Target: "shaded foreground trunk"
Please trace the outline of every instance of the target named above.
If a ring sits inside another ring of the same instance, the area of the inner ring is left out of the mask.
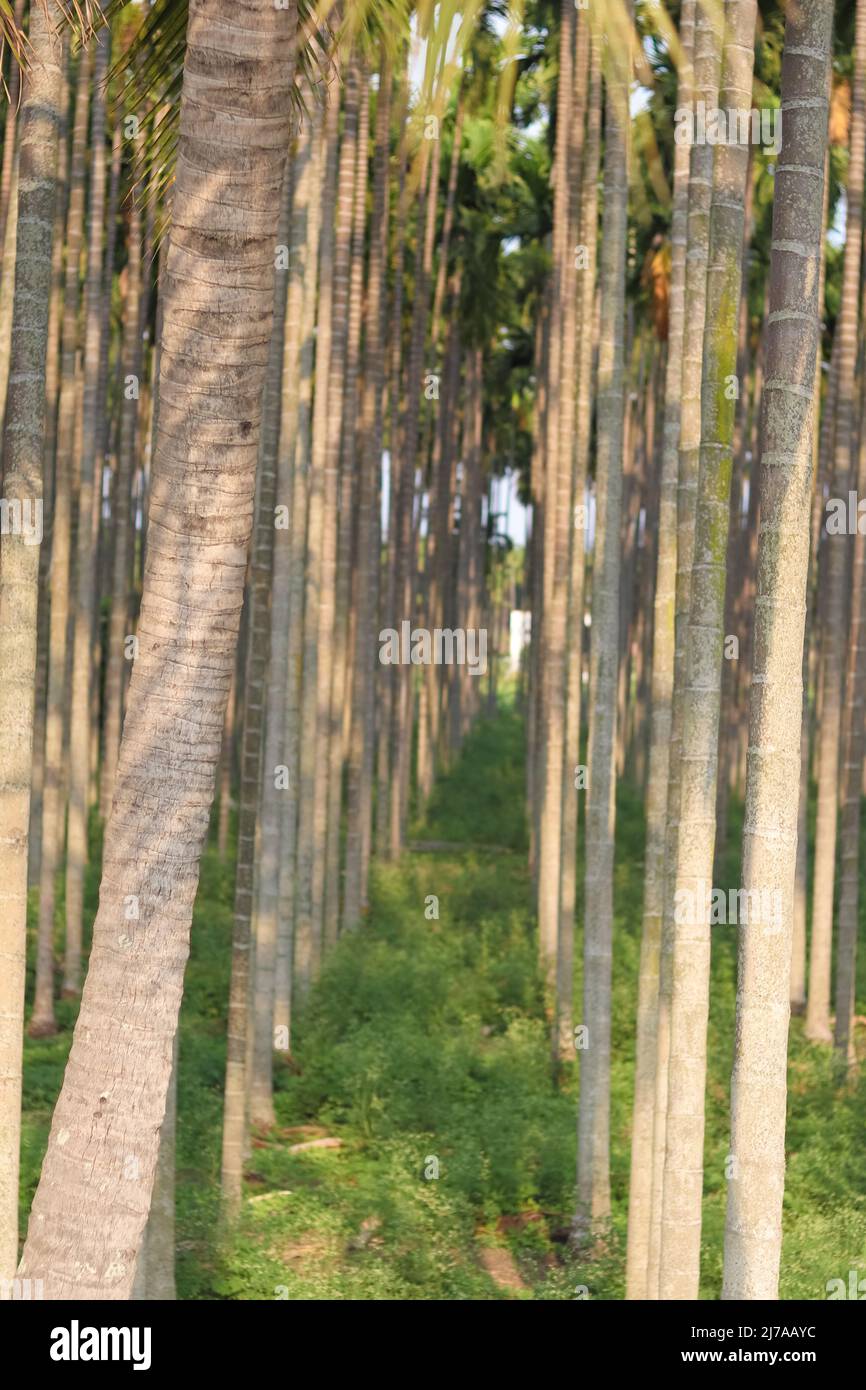
[[[46,1298],[128,1299],[150,1201],[168,1087],[200,857],[206,836],[238,630],[253,509],[262,392],[273,310],[275,236],[289,126],[289,77],[296,34],[268,0],[193,0],[190,7],[171,236],[166,263],[158,419],[137,661],[131,681],[112,812],[106,835],[100,905],[79,1017],[31,1216],[20,1274],[43,1279]]]

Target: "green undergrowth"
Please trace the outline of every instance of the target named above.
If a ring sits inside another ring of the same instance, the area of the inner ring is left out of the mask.
[[[247,1167],[247,1198],[239,1228],[227,1239],[218,1236],[218,1185],[233,880],[212,848],[204,856],[181,1021],[177,1171],[178,1296],[188,1299],[617,1299],[623,1297],[636,991],[640,941],[644,832],[641,798],[626,784],[619,791],[615,899],[611,1136],[612,1222],[606,1245],[591,1263],[570,1256],[566,1241],[574,1194],[577,1084],[575,1063],[566,1067],[557,1086],[551,1078],[544,1001],[536,964],[525,816],[525,754],[521,719],[510,706],[474,730],[455,769],[439,781],[423,822],[412,825],[411,843],[442,847],[409,852],[396,864],[374,866],[369,915],[359,932],[340,941],[293,1026],[292,1055],[276,1059],[275,1129],[254,1137]],[[807,1045],[796,1019],[792,1031],[782,1297],[820,1299],[832,1278],[866,1277],[866,1153],[862,1141],[866,1086],[841,1080],[826,1049]],[[736,969],[736,929],[714,928],[708,1070],[702,1297],[720,1296]],[[22,1205],[23,1229],[71,1036],[74,1005],[59,1004],[60,1034],[26,1045]],[[741,821],[733,805],[721,887],[736,886]],[[860,950],[859,1012],[866,994],[866,950]],[[579,927],[574,1000],[582,998]],[[86,903],[92,917],[97,884],[91,872]],[[292,1152],[320,1138],[340,1143]]]

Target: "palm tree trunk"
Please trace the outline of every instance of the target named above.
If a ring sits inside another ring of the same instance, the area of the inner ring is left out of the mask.
[[[51,637],[50,600],[54,530],[59,509],[65,529],[66,565],[63,575],[65,593],[68,586],[69,507],[68,478],[60,484],[66,489],[66,497],[59,507],[57,497],[56,436],[64,278],[64,232],[67,208],[69,160],[67,115],[69,104],[68,49],[64,48],[63,81],[60,101],[61,123],[58,150],[52,260],[52,282],[46,363],[46,418],[44,459],[46,486],[51,485],[50,515],[40,551],[36,704],[34,724],[34,780],[31,798],[28,879],[31,887],[40,885],[46,773],[46,732],[48,713],[49,666]]]
[[[802,651],[809,557],[811,478],[815,421],[815,360],[819,331],[818,283],[823,233],[823,200],[832,10],[829,0],[805,0],[787,17],[782,69],[783,156],[777,167],[773,220],[763,425],[763,470],[754,656],[743,855],[743,890],[773,893],[782,908],[780,921],[752,920],[740,927],[735,1055],[731,1089],[731,1151],[736,1162],[729,1180],[722,1299],[777,1299],[784,1179],[792,896],[796,861],[802,691]]]
[[[812,1041],[831,1042],[830,1007],[833,912],[839,785],[839,764],[843,669],[844,614],[847,600],[849,537],[827,535],[826,621],[822,627],[822,677],[817,814],[809,982],[805,1032]],[[846,206],[846,230],[841,305],[836,330],[840,343],[833,483],[833,495],[847,501],[854,430],[854,401],[863,220],[864,166],[866,159],[866,0],[857,0],[854,68]]]
[[[84,216],[84,182],[91,51],[83,48],[79,54],[69,174],[69,199],[65,241],[66,255],[61,333],[60,392],[57,410],[54,497],[51,545],[48,685],[47,693],[43,798],[42,846],[39,887],[39,911],[35,994],[29,1029],[31,1036],[50,1035],[55,1031],[54,1004],[54,947],[56,878],[62,855],[65,824],[65,761],[64,752],[67,703],[67,637],[69,610],[73,469],[76,404],[76,358],[79,328],[79,268]],[[61,227],[59,231],[61,246],[64,241]]]
[[[345,886],[343,928],[350,930],[358,926],[363,906],[364,865],[369,850],[372,801],[372,765],[375,682],[377,645],[375,630],[379,548],[372,543],[378,532],[375,510],[378,504],[382,443],[385,364],[385,319],[387,304],[385,276],[389,213],[388,179],[391,84],[391,67],[383,48],[376,119],[373,201],[366,307],[365,369],[361,413],[361,439],[367,442],[360,460],[357,501],[358,529],[357,615],[355,630],[353,697],[349,755],[348,811]]]
[[[665,370],[664,439],[660,487],[653,637],[649,774],[646,802],[647,827],[642,934],[636,1028],[636,1062],[629,1193],[626,1298],[640,1300],[653,1297],[648,1281],[653,1167],[653,1116],[656,1093],[661,939],[664,908],[669,759],[674,678],[677,551],[677,494],[683,354],[689,176],[689,145],[676,145],[671,232],[672,253],[667,361]],[[679,34],[683,55],[676,98],[680,107],[690,107],[693,99],[691,65],[694,46],[695,0],[686,0],[681,11]]]
[[[596,483],[597,509],[592,591],[592,640],[590,674],[589,781],[586,826],[586,845],[583,1018],[590,1042],[581,1059],[580,1097],[578,1127],[578,1188],[574,1235],[576,1240],[604,1226],[610,1214],[609,1146],[611,987],[615,797],[614,759],[619,605],[619,567],[625,382],[624,363],[625,291],[628,179],[628,93],[631,76],[631,53],[628,44],[617,58],[608,48],[609,67],[606,76],[604,190],[599,280],[601,304],[597,398]]]
[[[649,1299],[659,1298],[662,1214],[666,1141],[673,977],[674,899],[676,883],[687,636],[689,617],[701,424],[701,381],[713,151],[711,146],[696,144],[690,150],[689,190],[677,504],[677,556],[674,674],[668,773],[664,900],[659,976],[655,1109],[653,1123],[653,1175],[647,1293]],[[707,7],[698,2],[695,13],[694,96],[709,108],[717,106],[721,35],[713,24]]]
[[[269,672],[262,700],[266,710],[259,801],[258,875],[252,924],[255,947],[251,1006],[252,1012],[246,1026],[253,1029],[253,1055],[248,1087],[251,1125],[267,1128],[274,1123],[272,1084],[273,1051],[277,1041],[274,1032],[279,915],[280,847],[284,796],[291,791],[285,780],[285,719],[290,593],[290,528],[276,527],[275,505],[288,508],[291,496],[293,457],[280,448],[282,385],[286,346],[294,354],[297,371],[297,337],[290,346],[286,339],[289,281],[288,268],[277,273],[273,328],[263,406],[261,476],[274,474],[275,487],[271,495],[271,585],[269,621]],[[290,245],[293,224],[293,162],[290,155],[283,193],[284,204],[278,234],[280,245]]]
[[[102,799],[105,816],[110,812],[121,732],[125,653],[124,646],[129,610],[128,581],[132,543],[131,492],[133,464],[136,450],[141,370],[141,328],[139,319],[141,267],[141,222],[139,201],[133,190],[130,205],[123,334],[124,389],[121,407],[121,431],[112,510],[114,545],[112,560],[111,605],[108,629],[105,687],[105,727],[102,775]]]
[[[748,167],[748,147],[740,142],[717,145],[714,158],[703,355],[700,456],[687,647],[680,785],[681,791],[675,903],[685,894],[693,909],[678,916],[674,935],[666,1156],[664,1174],[660,1292],[662,1298],[697,1298],[699,1286],[707,1023],[709,1003],[710,923],[702,896],[713,870],[721,676],[724,647],[724,604],[735,400],[728,389],[737,368],[737,313],[742,274],[745,183]],[[755,0],[726,0],[719,105],[726,111],[751,109]]]
[[[864,607],[864,587],[866,583],[866,539],[858,530],[855,539],[851,587],[851,610],[845,692],[846,709],[842,785],[841,863],[836,976],[836,1004],[834,1042],[843,1063],[856,1066],[853,1032],[856,958],[859,917],[859,858],[864,749],[863,715],[866,692],[866,611]],[[860,428],[857,491],[860,498],[866,494],[866,383],[866,377],[861,386]]]
[[[583,519],[591,426],[592,315],[597,237],[597,183],[599,152],[600,70],[596,61],[592,90],[588,92],[591,37],[588,20],[578,18],[575,45],[572,113],[566,163],[570,202],[564,263],[564,291],[562,377],[558,447],[563,473],[570,472],[568,500],[562,520],[568,557],[565,581],[564,720],[561,773],[561,837],[559,911],[556,947],[556,984],[555,1017],[551,1036],[554,1072],[560,1061],[574,1057],[573,1006],[573,968],[577,867],[578,800],[573,770],[579,762],[584,596],[585,532]],[[581,246],[592,247],[590,263],[577,272],[575,238]],[[586,160],[584,165],[584,131],[588,95],[596,102],[590,113]]]
[[[4,502],[21,508],[19,525],[6,531],[0,551],[0,913],[0,1091],[0,1279],[13,1277],[18,1251],[18,1190],[27,900],[27,866],[39,559],[36,542],[43,496],[45,409],[45,376],[50,302],[57,156],[61,118],[63,47],[56,5],[31,11],[27,73],[20,121],[18,223],[9,383],[4,422]]]
[[[271,631],[270,602],[274,553],[277,449],[273,422],[278,400],[277,384],[281,374],[287,284],[285,271],[279,271],[275,283],[275,300],[265,379],[256,499],[256,518],[247,594],[247,641],[244,683],[231,977],[228,1011],[226,1076],[222,1144],[222,1197],[230,1216],[237,1212],[242,1198],[243,1164],[252,1087],[254,1043],[259,1041],[251,1013],[253,1001],[264,1002],[256,986],[259,970],[273,977],[276,936],[273,902],[269,900],[264,913],[255,919],[262,932],[261,962],[258,938],[252,931],[258,893],[258,866],[261,861],[269,893],[273,880],[273,842],[264,845],[259,818],[263,780],[269,780],[272,788],[279,769],[265,760],[266,739],[265,714]],[[276,245],[285,245],[289,234],[291,175],[287,160],[280,198]],[[257,1094],[257,1117],[267,1124],[271,1119],[267,1095]],[[270,1042],[270,1018],[261,1018]]]
[[[562,0],[560,11],[559,68],[557,95],[557,136],[553,167],[554,197],[548,399],[546,415],[546,456],[543,557],[544,569],[544,609],[541,652],[541,699],[545,736],[541,743],[541,797],[538,900],[538,940],[540,967],[551,995],[555,993],[560,911],[563,791],[562,775],[565,740],[565,652],[567,621],[567,591],[569,546],[572,458],[568,445],[574,434],[574,338],[564,337],[564,317],[573,295],[573,225],[571,221],[569,152],[574,140],[573,106],[574,98],[575,8],[571,0]]]
[[[298,839],[300,783],[300,712],[301,708],[306,544],[310,465],[310,431],[322,193],[326,154],[323,145],[321,108],[315,104],[310,121],[301,132],[293,237],[299,274],[291,286],[287,312],[289,339],[284,360],[280,446],[293,468],[289,633],[285,722],[288,795],[284,806],[279,893],[279,931],[277,949],[274,1026],[289,1043],[297,897],[296,852]],[[294,336],[298,337],[297,371],[292,371]]]
[[[335,559],[330,645],[332,652],[331,682],[328,697],[326,753],[323,763],[327,812],[323,938],[325,950],[337,943],[340,899],[340,847],[344,745],[343,734],[346,685],[346,653],[353,522],[354,452],[357,399],[357,374],[360,333],[369,114],[368,90],[357,58],[351,58],[347,70],[344,126],[341,147],[334,312],[334,343],[339,347],[333,358],[329,387],[335,393],[328,411],[333,410],[331,447],[334,477],[333,520]]]
[[[43,1278],[46,1298],[127,1299],[131,1292],[137,1255],[148,1211],[172,1065],[172,1056],[200,858],[208,827],[243,593],[244,564],[251,534],[263,382],[273,313],[273,255],[290,117],[290,77],[296,37],[268,0],[252,0],[244,11],[224,0],[192,0],[189,17],[172,226],[165,275],[158,432],[153,470],[144,592],[138,632],[140,645],[130,688],[90,964],[66,1075],[55,1111],[21,1266],[22,1276]],[[130,948],[118,950],[118,925],[137,912]]]
[[[316,373],[309,491],[305,601],[299,797],[305,813],[298,821],[296,918],[294,952],[294,977],[296,990],[305,994],[321,964],[324,875],[327,819],[327,782],[319,766],[327,756],[326,728],[330,697],[330,651],[321,648],[334,612],[331,606],[334,554],[330,548],[333,532],[326,506],[336,511],[336,478],[328,478],[334,464],[330,448],[329,390],[334,314],[335,213],[337,200],[339,92],[332,86],[325,121],[326,168],[323,195],[323,218],[320,250]]]
[[[66,941],[63,994],[78,995],[81,983],[84,878],[88,855],[88,814],[91,736],[91,674],[96,570],[95,493],[101,481],[101,461],[97,468],[97,437],[100,423],[98,397],[106,188],[105,129],[105,86],[110,54],[110,31],[106,26],[95,39],[91,117],[91,164],[87,276],[85,290],[84,386],[76,556],[76,588],[73,609],[73,655],[70,711],[68,836],[66,874]]]

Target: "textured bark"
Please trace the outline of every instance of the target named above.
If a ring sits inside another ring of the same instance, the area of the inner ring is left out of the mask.
[[[580,1098],[578,1128],[578,1183],[575,1237],[602,1227],[610,1215],[610,1175],[609,1171],[611,986],[615,799],[614,756],[618,644],[619,568],[625,380],[624,359],[628,136],[627,96],[631,73],[630,53],[611,54],[608,48],[609,66],[606,75],[604,193],[599,279],[601,303],[597,395],[596,483],[597,510],[592,593],[592,638],[590,676],[589,780],[586,827],[586,847],[583,1022],[588,1029],[588,1046],[581,1058]]]
[[[124,389],[121,406],[121,428],[112,510],[114,545],[112,560],[111,607],[108,628],[105,692],[105,726],[102,774],[102,799],[106,814],[110,811],[121,734],[125,655],[124,640],[127,633],[129,603],[128,586],[132,545],[131,486],[137,438],[141,367],[140,283],[141,277],[141,219],[138,199],[134,191],[130,203],[122,352],[124,383],[131,377],[135,384],[134,394]]]
[[[234,755],[236,700],[237,670],[233,668],[230,692],[226,712],[222,743],[219,777],[219,805],[217,837],[218,853],[221,860],[225,860],[228,852]]]
[[[408,79],[405,75],[400,85],[397,106],[397,127],[400,132],[397,159],[398,170],[393,255],[392,290],[388,309],[391,339],[389,359],[387,532],[384,581],[381,587],[379,615],[380,627],[393,626],[397,620],[398,510],[399,471],[402,445],[400,410],[402,363],[403,302],[406,249],[406,224],[408,215],[407,176],[408,148],[406,113],[408,98]],[[396,688],[395,667],[380,664],[377,673],[379,716],[376,769],[376,846],[379,857],[387,858],[391,851],[391,789],[392,775],[390,737]]]
[[[39,548],[21,527],[6,531],[0,551],[0,906],[0,1261],[0,1278],[12,1278],[18,1254],[18,1189],[27,898],[27,867],[35,671]],[[32,525],[43,496],[46,361],[50,301],[57,155],[61,115],[63,41],[57,31],[58,13],[55,4],[31,12],[29,57],[20,120],[18,222],[9,384],[3,430],[4,500],[29,508]]]
[[[778,927],[756,919],[740,929],[735,1054],[732,1081],[732,1175],[729,1183],[722,1299],[777,1299],[784,1174],[792,898],[796,859],[802,693],[802,654],[807,585],[815,407],[815,359],[819,330],[818,282],[823,232],[823,200],[832,9],[829,0],[804,0],[787,18],[782,73],[783,150],[776,173],[763,408],[763,474],[744,840],[743,887],[779,893],[784,910]]]
[[[2,165],[0,169],[0,247],[5,247],[12,202],[14,164],[17,153],[17,129],[20,87],[20,67],[13,57],[10,61],[7,83],[8,99],[4,130]],[[20,32],[22,28],[26,0],[15,0],[14,15],[15,24]]]
[[[338,211],[338,273],[345,281],[345,296],[341,304],[335,297],[335,338],[341,337],[341,370],[332,372],[330,387],[342,397],[331,406],[336,410],[333,443],[337,487],[333,521],[336,537],[331,686],[329,700],[326,776],[327,780],[327,821],[323,936],[326,949],[336,943],[339,928],[342,790],[345,755],[344,725],[347,690],[347,648],[355,478],[358,361],[360,341],[369,126],[369,94],[360,61],[352,59],[347,72],[345,114],[341,151],[340,204]]]
[[[365,442],[359,462],[357,505],[357,612],[355,630],[352,718],[350,734],[345,887],[343,929],[353,929],[359,924],[363,903],[365,863],[369,853],[372,800],[372,765],[375,682],[378,647],[375,628],[379,549],[373,543],[378,533],[375,511],[378,505],[382,445],[385,367],[385,317],[387,305],[385,266],[388,237],[388,182],[391,68],[383,52],[376,119],[373,202],[366,304],[365,368],[361,409],[361,440]]]
[[[258,937],[252,929],[258,894],[258,861],[261,852],[268,901],[256,924],[263,932],[261,971],[273,974],[276,939],[275,905],[271,897],[275,848],[272,837],[265,847],[259,822],[263,778],[273,783],[277,771],[265,762],[265,716],[271,633],[270,599],[274,556],[277,451],[274,435],[274,413],[277,407],[287,288],[285,271],[276,271],[275,300],[262,405],[262,423],[257,475],[255,527],[247,593],[247,641],[244,677],[237,845],[230,990],[228,1008],[226,1074],[222,1145],[222,1197],[229,1215],[237,1212],[242,1199],[243,1169],[252,1087],[253,1059],[258,1038],[251,1011],[253,1000],[263,1002],[255,984],[260,966]],[[279,221],[271,254],[276,262],[277,246],[286,244],[289,222],[290,173],[287,165],[278,204]],[[261,1090],[257,1096],[257,1119],[265,1124],[273,1118]],[[294,32],[295,21],[287,14],[287,27]],[[270,1035],[270,1020],[262,1019]]]
[[[394,482],[396,559],[394,619],[392,624],[398,631],[403,620],[414,621],[417,566],[413,518],[421,404],[423,389],[423,359],[428,317],[438,183],[440,147],[437,140],[431,156],[429,140],[421,142],[419,184],[416,193],[416,240],[413,273],[412,307],[405,377],[402,383],[403,403],[398,453],[391,449]],[[408,809],[413,699],[413,670],[407,663],[391,667],[392,696],[390,734],[391,778],[390,782],[389,851],[391,858],[399,858],[404,844]]]
[[[69,166],[68,115],[69,102],[68,47],[64,46],[63,76],[60,103],[60,126],[57,163],[48,337],[46,360],[46,411],[44,453],[46,500],[45,532],[40,550],[39,597],[37,620],[37,660],[36,709],[34,719],[34,771],[30,813],[30,850],[28,860],[29,887],[38,887],[41,878],[42,844],[44,821],[45,770],[51,630],[50,624],[52,564],[55,543],[54,529],[59,508],[66,533],[65,542],[68,568],[69,521],[68,477],[59,483],[66,491],[66,498],[58,504],[58,481],[55,463],[64,271],[64,228],[66,220]],[[69,585],[64,570],[64,595]]]
[[[84,378],[76,551],[76,584],[73,606],[73,648],[70,711],[68,813],[66,876],[66,941],[63,992],[74,996],[80,991],[84,901],[84,879],[88,856],[88,818],[91,736],[91,692],[97,540],[94,522],[101,472],[96,459],[99,424],[99,380],[106,187],[105,130],[105,85],[110,53],[110,29],[103,28],[94,43],[90,144],[92,153],[88,218],[87,274],[85,287],[83,368]]]
[[[279,446],[285,349],[295,353],[294,370],[297,370],[297,339],[287,344],[286,333],[290,272],[288,268],[277,271],[273,328],[264,398],[260,476],[274,474],[274,489],[271,495],[271,582],[269,622],[269,672],[262,698],[266,709],[258,814],[259,820],[258,873],[252,923],[255,948],[250,1021],[253,1032],[252,1071],[248,1080],[250,1123],[265,1128],[273,1124],[272,1076],[277,947],[279,928],[280,845],[284,797],[293,793],[285,784],[285,718],[290,590],[290,528],[277,526],[276,507],[290,506],[293,458]],[[291,244],[293,176],[291,160],[286,171],[278,244],[287,246]]]
[[[834,1042],[843,1062],[855,1066],[857,1060],[853,1037],[854,1025],[857,941],[859,918],[859,859],[864,750],[864,704],[866,700],[866,606],[864,602],[866,582],[866,539],[858,529],[855,537],[851,589],[851,610],[846,674],[844,751],[842,764],[841,863],[836,970],[836,1000]],[[861,383],[860,429],[857,486],[858,497],[866,496],[866,437],[864,407],[866,384]]]
[[[818,731],[819,757],[817,814],[806,1035],[814,1041],[831,1042],[830,1006],[834,887],[839,791],[839,766],[844,660],[843,648],[847,602],[849,538],[844,535],[826,536],[826,620],[822,625],[822,680],[820,722]],[[854,433],[854,403],[863,222],[864,166],[866,162],[866,0],[858,0],[856,9],[855,50],[846,206],[846,232],[841,303],[836,329],[840,344],[835,422],[835,443],[832,494],[847,500],[851,470],[851,458]]]
[[[316,334],[316,389],[314,398],[309,492],[303,646],[299,799],[304,811],[298,822],[296,913],[294,955],[295,990],[301,995],[307,991],[321,963],[323,901],[327,814],[327,780],[320,765],[327,759],[327,726],[329,713],[331,660],[330,637],[326,651],[321,644],[333,619],[334,533],[326,508],[336,509],[336,475],[330,447],[329,389],[332,344],[335,246],[335,216],[337,195],[339,91],[333,85],[329,94],[324,136],[326,154],[319,272],[318,323]]]
[[[166,1110],[159,1138],[159,1151],[149,1212],[136,1265],[135,1280],[131,1296],[133,1300],[172,1301],[176,1298],[175,1275],[175,1137],[176,1133],[178,1036],[176,1034],[171,1077],[166,1102]]]
[[[654,606],[649,773],[646,802],[647,827],[641,950],[637,1008],[635,1090],[633,1110],[626,1279],[626,1298],[640,1300],[652,1296],[648,1286],[653,1164],[653,1118],[656,1092],[661,938],[664,907],[669,757],[674,679],[677,554],[677,508],[689,177],[689,146],[684,143],[675,147],[671,242],[672,246],[668,341],[664,391],[664,425]],[[679,107],[692,103],[691,61],[694,44],[695,0],[686,0],[681,13],[679,35],[683,55],[676,94]]]
[[[273,250],[289,127],[289,80],[295,37],[268,0],[194,0],[190,7],[173,212],[165,275],[158,427],[152,480],[144,594],[112,815],[107,828],[99,911],[79,1018],[30,1220],[20,1274],[44,1279],[46,1298],[128,1299],[150,1198],[164,1113],[199,864],[208,826],[243,593],[245,560],[251,532],[262,391],[273,312]]]
[[[38,939],[35,996],[29,1031],[35,1036],[54,1032],[54,944],[56,879],[61,860],[65,825],[65,774],[64,741],[67,707],[67,635],[69,614],[72,501],[77,391],[76,372],[80,306],[79,269],[84,217],[84,185],[91,50],[85,49],[79,54],[70,161],[69,198],[65,240],[66,254],[61,332],[60,393],[58,402],[50,586],[49,654],[43,797],[42,851],[40,870]]]
[[[299,137],[305,148],[294,205],[293,245],[299,248],[296,260],[298,276],[293,278],[287,311],[289,340],[284,360],[280,446],[280,467],[285,453],[291,460],[293,469],[289,630],[286,700],[286,762],[289,784],[282,827],[274,1027],[285,1029],[288,1038],[290,1026],[297,883],[296,864],[300,793],[300,711],[301,705],[306,541],[310,463],[310,429],[318,258],[321,227],[321,196],[325,162],[321,108],[315,105],[311,119]],[[292,325],[298,325],[298,372],[293,372]]]
[[[556,949],[556,1001],[552,1041],[554,1070],[562,1059],[574,1059],[573,968],[577,865],[578,796],[573,772],[580,759],[582,648],[584,624],[585,506],[592,408],[592,308],[595,286],[600,107],[600,60],[596,51],[590,76],[591,31],[588,21],[579,17],[575,46],[573,109],[567,163],[570,202],[565,261],[565,309],[563,317],[563,362],[559,444],[563,470],[570,465],[569,492],[564,524],[567,529],[566,619],[564,665],[565,715],[561,771],[562,816],[559,915]],[[586,264],[577,272],[575,243],[587,249]],[[495,666],[495,655],[491,667],[491,692]]]
[[[2,246],[2,273],[0,277],[0,438],[2,438],[10,367],[12,326],[18,218],[17,214],[19,174],[18,165],[18,150],[16,145],[12,170],[9,200],[10,208],[5,237]],[[3,450],[0,444],[0,484],[3,478]]]
[[[674,677],[669,754],[664,898],[659,976],[655,1110],[653,1124],[653,1172],[647,1295],[652,1300],[659,1296],[662,1214],[666,1142],[673,977],[674,899],[676,884],[687,633],[689,617],[701,424],[701,383],[713,152],[711,146],[695,144],[690,151],[690,162],[678,479],[677,490],[677,556]],[[721,38],[705,7],[698,3],[695,10],[694,96],[709,108],[717,105]]]
[[[700,456],[687,647],[680,785],[681,790],[675,900],[687,893],[693,906],[675,926],[660,1278],[661,1298],[697,1298],[699,1285],[707,1026],[709,1003],[710,921],[701,894],[713,875],[721,674],[724,646],[724,606],[735,403],[729,388],[737,366],[737,322],[742,262],[745,187],[749,149],[744,143],[725,143],[715,149],[707,274],[701,403]],[[723,110],[750,110],[751,102],[756,7],[753,0],[727,0],[719,104]]]
[[[437,420],[430,419],[433,436],[427,534],[424,551],[427,623],[429,630],[440,626],[443,585],[442,565],[447,562],[448,537],[446,532],[450,491],[450,453],[446,447],[453,410],[453,393],[449,395],[453,378],[449,378],[449,365],[455,358],[449,356],[455,325],[452,320],[444,354],[442,384]],[[431,352],[438,353],[447,290],[449,302],[454,303],[454,281],[449,262],[461,154],[464,111],[462,92],[458,93],[431,321]],[[425,802],[431,794],[441,753],[440,743],[443,684],[438,666],[431,663],[422,672],[423,717],[419,717],[418,736],[418,789],[420,801]]]
[[[545,736],[541,743],[541,788],[538,899],[538,943],[540,967],[551,996],[555,996],[562,864],[563,764],[565,737],[565,653],[567,622],[569,539],[574,528],[571,513],[572,456],[568,445],[573,440],[575,377],[574,335],[567,339],[564,330],[567,307],[570,311],[576,277],[573,269],[569,153],[573,138],[575,8],[571,0],[562,0],[560,7],[559,69],[556,116],[557,135],[552,174],[554,190],[548,401],[546,415],[546,459],[543,554],[544,612],[540,649],[541,699]]]

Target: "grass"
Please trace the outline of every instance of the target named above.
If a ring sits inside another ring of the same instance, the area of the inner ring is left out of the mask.
[[[641,800],[627,785],[619,791],[615,896],[611,1150],[613,1213],[611,1235],[603,1258],[589,1265],[570,1256],[565,1241],[574,1197],[577,1068],[567,1067],[558,1089],[550,1078],[543,996],[537,972],[525,826],[523,729],[516,713],[508,708],[476,729],[453,773],[439,782],[424,821],[413,826],[412,840],[462,845],[460,852],[418,852],[373,871],[370,917],[358,934],[340,941],[294,1028],[292,1059],[277,1064],[275,1130],[253,1138],[243,1219],[231,1238],[218,1239],[218,1187],[233,875],[210,848],[204,857],[181,1020],[177,1170],[178,1295],[185,1299],[617,1299],[623,1297],[637,970],[640,940],[644,830]],[[841,1081],[826,1049],[806,1044],[798,1019],[792,1022],[782,1298],[823,1299],[830,1278],[866,1277],[866,1149],[862,1144],[866,1083]],[[719,926],[713,938],[701,1296],[720,1297],[736,966],[736,929]],[[26,1042],[22,1199],[23,1230],[71,1037],[75,1006],[63,1001],[57,1037]],[[736,885],[740,824],[733,806],[723,887]],[[289,1152],[298,1142],[324,1136],[340,1139],[340,1147]],[[858,1012],[866,993],[866,949],[860,949]],[[97,885],[95,871],[88,880],[87,904],[92,917]],[[581,999],[579,932],[574,999]]]

